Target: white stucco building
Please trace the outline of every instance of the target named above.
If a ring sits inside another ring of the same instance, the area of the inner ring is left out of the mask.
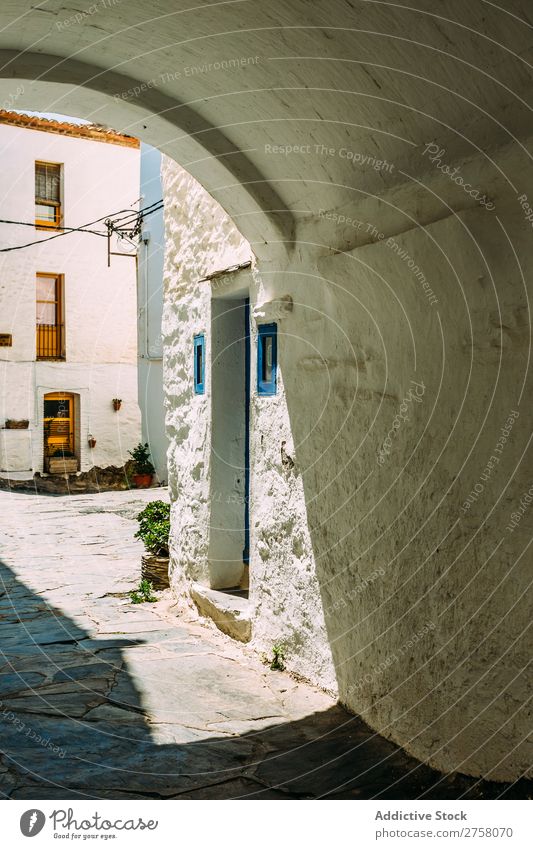
[[[161,173],[161,152],[149,145],[142,144],[140,170],[141,196],[141,208],[149,212],[142,230],[138,256],[138,367],[139,399],[142,415],[142,441],[148,443],[158,482],[166,482],[168,478],[167,461],[168,440],[165,428],[164,393],[163,388],[163,349],[161,333],[163,302],[163,269],[165,240],[163,210],[159,203],[162,199]]]
[[[50,457],[68,456],[79,471],[122,465],[141,435],[137,382],[136,257],[113,256],[109,268],[106,238],[86,232],[68,232],[67,228],[82,228],[90,222],[98,222],[87,229],[104,231],[104,218],[132,207],[139,195],[139,143],[135,138],[111,131],[0,111],[0,146],[3,161],[2,198],[3,217],[14,223],[2,223],[0,234],[0,476],[48,472]],[[5,250],[29,243],[38,243],[23,249]],[[112,399],[121,399],[120,410],[116,410]]]

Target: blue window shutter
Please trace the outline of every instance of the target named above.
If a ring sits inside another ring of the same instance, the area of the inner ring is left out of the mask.
[[[194,374],[194,388],[195,394],[204,394],[205,388],[205,340],[203,334],[194,335],[194,362],[193,366]]]
[[[257,389],[258,395],[266,396],[269,395],[275,395],[277,391],[277,369],[278,365],[277,348],[277,326],[275,323],[258,325],[257,375]]]

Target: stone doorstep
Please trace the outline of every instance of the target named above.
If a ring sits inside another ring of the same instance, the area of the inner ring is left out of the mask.
[[[249,642],[252,634],[251,619],[251,606],[248,599],[232,595],[228,593],[208,588],[194,581],[190,589],[190,594],[197,607],[200,614],[211,619],[220,630],[234,639],[244,642]]]

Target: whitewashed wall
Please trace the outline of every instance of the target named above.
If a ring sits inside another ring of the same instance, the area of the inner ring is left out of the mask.
[[[0,426],[6,418],[30,419],[31,452],[27,436],[3,434],[0,471],[43,471],[42,397],[44,393],[62,390],[80,395],[80,442],[82,471],[97,466],[120,465],[128,458],[128,451],[141,437],[137,384],[137,331],[135,258],[114,257],[108,269],[105,239],[89,234],[73,233],[24,250],[0,254],[0,332],[13,334],[13,347],[0,349]],[[5,217],[18,222],[34,221],[34,165],[36,160],[63,163],[64,225],[76,228],[129,207],[139,197],[139,150],[126,147],[0,124],[0,143],[4,176],[0,193]],[[35,341],[35,280],[37,272],[64,274],[65,288],[66,362],[36,362]],[[46,238],[52,234],[16,224],[1,226],[1,246],[11,246]],[[90,432],[97,440],[96,448],[91,451],[86,440]],[[121,411],[113,412],[112,398],[122,398]]]
[[[138,269],[138,314],[139,318],[138,359],[139,404],[141,409],[143,441],[148,443],[158,479],[163,482],[168,480],[167,461],[168,440],[165,428],[163,377],[163,351],[161,331],[163,300],[164,228],[163,210],[161,209],[145,219],[139,252]],[[141,182],[142,208],[146,208],[162,199],[161,172],[161,152],[142,143],[140,172]]]
[[[475,208],[402,234],[376,229],[371,243],[347,253],[329,253],[314,263],[299,251],[290,261],[272,247],[272,261],[255,266],[249,283],[254,321],[278,321],[280,380],[276,398],[252,396],[251,601],[254,609],[253,645],[266,652],[277,642],[286,643],[288,667],[331,691],[338,689],[340,700],[382,734],[434,766],[502,779],[528,772],[531,754],[523,705],[527,702],[528,571],[523,558],[532,519],[527,513],[515,528],[505,526],[531,481],[511,473],[528,445],[523,423],[528,354],[527,289],[512,250],[522,256],[531,251],[529,223],[502,190],[497,205],[514,240],[502,251],[497,218],[487,209]],[[164,160],[168,245],[166,269],[165,378],[171,425],[171,481],[173,504],[173,586],[185,596],[188,580],[209,581],[209,465],[211,428],[209,372],[205,396],[192,395],[192,335],[206,331],[209,357],[210,283],[197,283],[199,276],[248,256],[249,249],[206,193],[172,161]],[[486,466],[498,445],[502,452],[501,468]],[[462,165],[482,179],[479,161]]]
[[[162,174],[165,203],[166,248],[164,277],[165,297],[163,320],[164,360],[164,381],[167,407],[166,422],[170,445],[168,456],[169,486],[172,502],[172,547],[173,585],[178,592],[185,592],[189,580],[208,581],[209,511],[210,403],[210,373],[206,366],[206,392],[202,395],[194,395],[192,364],[193,335],[204,332],[206,336],[206,360],[210,357],[209,331],[211,312],[211,285],[197,282],[210,272],[250,258],[251,250],[225,213],[187,172],[166,157],[162,158]]]
[[[269,290],[274,289],[269,275],[267,285],[258,270],[242,271],[209,281],[197,282],[206,275],[253,258],[251,248],[222,209],[189,174],[168,158],[163,157],[166,233],[164,336],[167,421],[171,443],[169,455],[169,480],[172,502],[172,561],[174,590],[185,597],[189,580],[210,584],[209,544],[212,525],[211,484],[211,443],[213,430],[222,425],[211,416],[211,299],[227,296],[248,286],[252,319],[251,400],[250,600],[254,610],[253,638],[256,649],[269,652],[275,643],[284,642],[292,669],[334,691],[336,686],[315,572],[312,545],[308,529],[302,475],[298,468],[288,472],[282,464],[282,441],[288,454],[295,455],[292,427],[284,389],[283,367],[285,322],[291,322],[284,302],[269,304]],[[281,370],[276,397],[256,396],[256,321],[277,321]],[[204,332],[206,340],[206,394],[193,394],[193,335]]]

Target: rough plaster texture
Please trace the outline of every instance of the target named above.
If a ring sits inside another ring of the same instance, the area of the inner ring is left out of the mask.
[[[495,777],[509,777],[508,742],[524,733],[520,706],[527,699],[527,682],[520,673],[527,661],[528,573],[515,562],[509,533],[500,545],[504,521],[529,481],[517,478],[498,501],[510,477],[494,448],[513,411],[518,411],[521,388],[516,379],[528,358],[527,300],[511,248],[494,250],[500,224],[484,209],[474,209],[394,237],[380,233],[375,242],[345,254],[323,257],[314,271],[298,267],[262,276],[260,263],[246,279],[252,302],[252,390],[254,387],[255,321],[278,321],[280,374],[277,397],[259,397],[252,391],[250,592],[254,646],[267,651],[276,641],[286,644],[289,667],[339,694],[340,700],[382,732],[437,767],[453,763],[468,772],[481,772],[493,764]],[[179,586],[182,576],[208,582],[209,486],[210,410],[209,377],[205,396],[192,397],[191,344],[193,332],[206,332],[209,359],[209,292],[205,284],[177,292],[175,267],[184,267],[175,257],[167,269],[167,306],[167,354],[180,357],[181,369],[172,365],[166,375],[179,390],[171,403],[188,442],[180,455],[175,510],[189,522],[174,533],[174,583]],[[164,186],[169,200],[167,226],[172,245],[196,246],[196,259],[212,271],[221,264],[213,254],[221,227],[207,239],[210,257],[201,243],[214,216],[206,213],[195,240],[196,215],[190,213],[191,196],[177,166],[166,161]],[[499,501],[488,524],[480,498],[467,510],[460,509],[493,455],[503,466],[488,504]],[[526,250],[527,225],[502,193],[499,208],[508,215],[516,249]],[[527,434],[518,429],[499,445],[511,470],[524,450]],[[243,272],[214,279],[214,296],[242,291]],[[511,759],[527,772],[530,752],[526,741],[515,747]],[[188,394],[193,426],[185,428]],[[488,415],[487,426],[479,439],[480,421]],[[505,649],[514,642],[512,664]],[[509,718],[509,703],[519,709]],[[506,734],[496,731],[506,721]]]
[[[209,273],[250,259],[251,250],[225,213],[187,172],[164,156],[162,168],[163,186],[165,198],[166,249],[164,278],[165,284],[165,306],[162,325],[165,350],[164,375],[167,408],[166,421],[170,444],[168,455],[169,479],[172,507],[172,552],[173,584],[178,589],[186,579],[209,583],[208,551],[209,547],[210,443],[211,418],[209,401],[211,388],[209,369],[206,365],[205,378],[206,392],[202,395],[194,394],[192,367],[193,336],[203,332],[206,337],[206,364],[210,358],[211,283],[199,281]],[[201,226],[208,219],[210,227]]]
[[[27,418],[31,422],[25,436],[3,436],[0,471],[43,470],[43,398],[46,393],[64,390],[76,396],[76,447],[82,472],[96,466],[122,465],[128,458],[128,451],[140,438],[140,415],[137,398],[136,291],[135,259],[116,257],[108,269],[106,242],[95,235],[72,233],[25,250],[0,254],[0,332],[13,333],[13,347],[0,348],[0,426],[6,418]],[[0,124],[0,141],[5,171],[2,192],[4,206],[13,221],[33,221],[34,212],[34,164],[37,159],[63,164],[64,224],[76,228],[111,212],[126,208],[135,200],[139,179],[139,150]],[[64,274],[64,303],[66,358],[64,362],[36,361],[35,336],[36,307],[35,298],[37,272]],[[3,246],[16,245],[52,235],[23,225],[2,225]],[[112,398],[123,399],[119,413],[113,411]],[[86,440],[89,432],[98,440],[92,451]]]
[[[158,480],[167,482],[168,477],[166,456],[168,447],[165,425],[163,378],[163,353],[161,331],[163,295],[164,230],[163,209],[159,210],[145,219],[142,239],[138,254],[137,292],[138,304],[138,371],[139,401],[142,417],[142,440],[148,444]],[[160,175],[161,165],[161,153],[148,145],[141,145],[140,175],[142,202],[142,208],[148,208],[162,199],[162,191]]]
[[[132,131],[184,165],[233,218],[258,259],[252,292],[260,313],[281,311],[262,305],[291,294],[295,309],[281,319],[281,373],[286,407],[266,420],[262,450],[255,462],[264,488],[252,522],[252,584],[261,567],[261,541],[267,564],[283,563],[283,574],[266,565],[254,631],[259,636],[270,616],[279,637],[289,618],[311,611],[315,627],[306,658],[293,644],[290,662],[322,682],[330,645],[342,701],[367,715],[374,728],[440,768],[514,779],[531,768],[525,697],[525,592],[531,560],[527,546],[533,515],[522,495],[531,487],[529,333],[528,301],[531,231],[517,196],[533,197],[529,151],[532,134],[530,4],[517,0],[503,6],[448,0],[435,9],[328,0],[199,6],[189,13],[166,1],[148,29],[144,2],[112,5],[76,24],[74,4],[42,12],[25,0],[0,10],[1,94],[7,100],[25,82],[19,105],[39,109],[46,103]],[[209,326],[210,287],[195,281],[215,265],[224,246],[219,221],[191,183],[191,223],[168,221],[171,230],[165,375],[171,440],[169,475],[173,500],[175,587],[187,576],[208,581],[209,473],[205,466],[210,430],[209,395],[192,397],[189,345],[178,338]],[[424,153],[429,142],[443,151],[441,165],[459,169],[466,183],[494,199],[497,215],[484,208]],[[189,71],[232,56],[255,60],[226,70]],[[422,270],[439,302],[431,304],[408,259]],[[301,539],[294,554],[284,523],[288,513]],[[292,479],[279,454],[282,440],[295,463]],[[497,453],[501,432],[515,408],[520,414]],[[292,590],[306,570],[310,564],[309,594]],[[184,175],[169,177],[169,191],[183,196]],[[407,253],[403,259],[385,243],[392,235]],[[413,399],[412,379],[425,384],[420,403]],[[14,14],[24,16],[25,27],[11,26]],[[324,610],[328,638],[320,623]]]
[[[285,642],[292,670],[319,681],[325,688],[335,690],[335,681],[313,561],[312,544],[307,526],[303,482],[297,466],[287,470],[282,463],[282,441],[288,455],[294,454],[291,426],[281,371],[276,397],[258,397],[255,388],[256,338],[255,312],[268,322],[275,315],[281,331],[286,304],[264,304],[262,283],[258,272],[237,272],[198,283],[202,276],[250,259],[251,249],[216,202],[176,162],[163,158],[163,184],[166,201],[167,253],[165,268],[165,311],[164,315],[165,375],[171,444],[171,495],[173,506],[173,585],[179,592],[187,581],[193,580],[216,586],[236,586],[242,565],[237,573],[230,543],[219,542],[224,527],[234,530],[238,525],[237,508],[243,509],[243,488],[236,484],[221,488],[221,475],[211,480],[211,470],[221,456],[238,465],[238,458],[230,453],[237,440],[228,411],[217,406],[212,417],[211,322],[212,297],[215,319],[224,308],[230,315],[235,296],[247,290],[251,303],[251,411],[250,458],[251,480],[250,513],[250,600],[252,608],[254,646],[268,652],[274,643]],[[204,333],[206,340],[206,394],[193,395],[192,342],[196,333]],[[230,345],[229,336],[217,340],[216,357]],[[213,537],[222,550],[213,566]],[[231,328],[240,343],[242,333],[237,326]],[[222,575],[225,568],[228,576],[225,582]]]

